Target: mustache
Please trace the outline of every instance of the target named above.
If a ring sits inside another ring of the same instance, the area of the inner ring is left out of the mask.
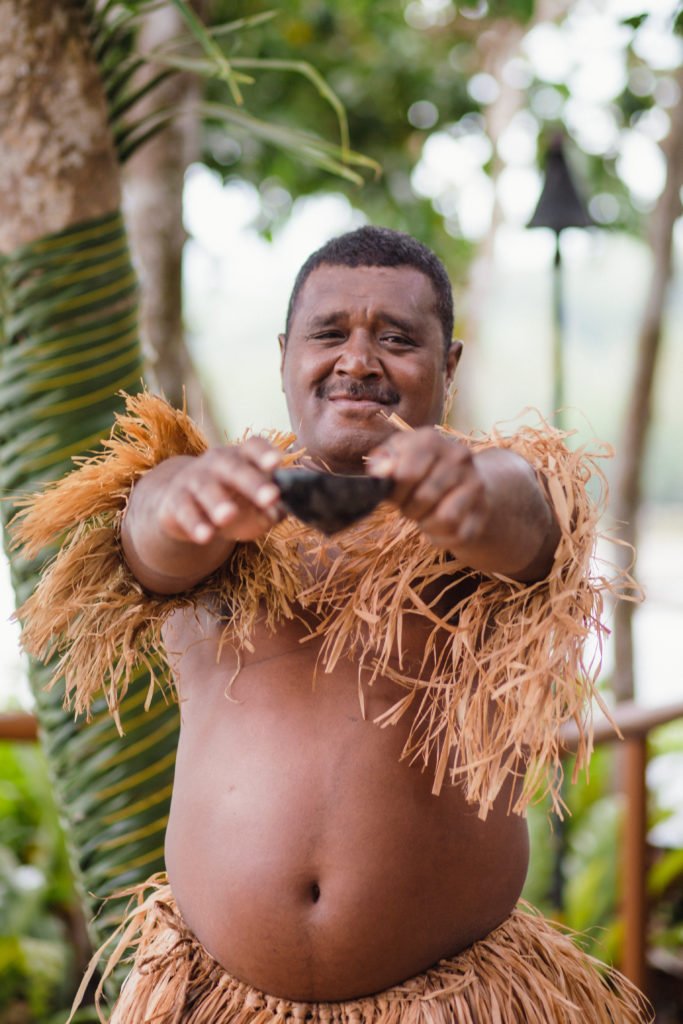
[[[385,405],[396,404],[400,398],[399,394],[393,389],[376,382],[367,382],[350,380],[342,384],[337,381],[330,381],[321,383],[316,390],[316,397],[320,399],[331,398],[348,398],[358,400],[370,401]]]

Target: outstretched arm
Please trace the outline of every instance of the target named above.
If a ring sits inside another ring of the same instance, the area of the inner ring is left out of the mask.
[[[523,581],[542,579],[549,571],[560,535],[559,527],[532,466],[516,453],[500,448],[488,448],[475,453],[464,441],[444,436],[434,429],[429,427],[407,432],[397,432],[369,455],[368,472],[381,476],[391,476],[395,482],[392,499],[406,515],[415,520],[434,545],[447,549],[473,569],[499,573]]]
[[[237,542],[254,539],[263,534],[283,516],[278,501],[280,492],[272,479],[272,471],[282,462],[282,453],[263,439],[254,437],[240,445],[213,448],[198,456],[177,456],[162,462],[147,473],[135,484],[122,525],[122,543],[126,560],[139,582],[149,590],[164,594],[178,593],[193,586],[208,576],[228,558]]]

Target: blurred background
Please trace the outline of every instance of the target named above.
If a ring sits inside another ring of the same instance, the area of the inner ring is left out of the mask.
[[[215,439],[289,424],[280,387],[277,339],[300,262],[329,237],[368,221],[413,232],[443,258],[454,284],[457,335],[465,341],[451,423],[466,430],[547,419],[569,432],[571,446],[603,440],[617,453],[604,467],[612,490],[604,531],[635,544],[643,602],[604,619],[614,635],[604,653],[600,687],[624,727],[645,788],[642,793],[610,742],[597,751],[590,779],[566,791],[571,816],[560,824],[541,803],[532,813],[533,855],[526,895],[551,915],[587,933],[594,954],[625,964],[657,1002],[658,1022],[683,1021],[683,412],[683,218],[683,18],[676,0],[486,0],[464,5],[445,0],[293,0],[270,17],[265,4],[216,2],[193,5],[209,26],[247,20],[211,37],[232,64],[254,78],[240,85],[244,103],[235,105],[206,48],[174,45],[185,22],[175,4],[138,6],[134,45],[158,67],[176,72],[175,122],[123,158],[123,207],[141,289],[141,319],[148,380],[178,404],[183,398]],[[50,770],[34,742],[0,741],[0,1023],[62,1021],[87,946]],[[9,569],[5,563],[0,591],[0,710],[34,713],[35,699],[19,650]],[[368,160],[346,165],[338,111],[329,88],[347,113],[351,149]],[[640,908],[624,911],[625,871],[641,876]],[[343,148],[309,161],[309,133]],[[606,544],[599,557],[624,565],[623,549]],[[625,951],[630,929],[640,929],[635,951]],[[89,17],[103,5],[84,4]]]

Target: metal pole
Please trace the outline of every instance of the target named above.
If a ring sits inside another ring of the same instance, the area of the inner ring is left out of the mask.
[[[563,411],[565,402],[564,397],[563,338],[565,319],[563,295],[562,266],[560,237],[561,231],[555,233],[556,243],[553,273],[553,321],[554,325],[553,348],[553,378],[552,411],[555,415],[555,423],[561,430],[563,427],[564,415]]]

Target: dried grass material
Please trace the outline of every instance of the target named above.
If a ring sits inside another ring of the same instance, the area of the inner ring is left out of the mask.
[[[205,602],[225,610],[224,643],[248,649],[256,616],[265,614],[270,629],[305,610],[310,639],[320,640],[319,669],[330,674],[343,656],[358,664],[359,695],[381,673],[405,687],[405,695],[377,721],[387,727],[405,718],[409,730],[402,757],[434,772],[434,792],[447,780],[462,784],[467,798],[484,818],[510,772],[526,776],[511,810],[522,814],[532,797],[547,791],[561,814],[558,727],[574,718],[581,732],[576,771],[588,762],[592,746],[591,705],[600,658],[584,659],[584,643],[590,635],[601,638],[602,597],[610,581],[592,574],[591,561],[600,507],[587,496],[586,485],[591,476],[603,477],[594,460],[606,452],[569,451],[560,431],[525,427],[510,437],[497,433],[469,441],[477,451],[490,446],[507,447],[527,458],[546,485],[563,533],[548,578],[528,586],[496,575],[476,577],[476,591],[457,601],[453,580],[468,572],[449,553],[435,550],[416,526],[387,505],[331,540],[289,518],[258,542],[239,545],[229,563],[187,594],[168,597],[148,593],[139,586],[123,561],[117,536],[130,488],[139,475],[169,455],[201,452],[207,444],[192,422],[157,397],[142,395],[128,400],[128,415],[120,418],[104,455],[85,460],[77,470],[25,503],[15,522],[15,538],[32,553],[66,530],[66,542],[21,612],[24,646],[40,658],[60,654],[53,679],[65,676],[67,696],[77,712],[85,710],[102,686],[114,714],[136,664],[152,660],[159,650],[161,624],[175,608]],[[431,624],[419,671],[407,667],[403,634],[413,615]],[[283,448],[292,437],[278,439]]]
[[[134,482],[157,463],[176,455],[198,455],[209,447],[203,433],[188,416],[159,397],[146,392],[126,398],[126,415],[119,415],[102,454],[75,459],[78,468],[37,493],[18,499],[18,512],[10,525],[14,548],[22,546],[28,558],[36,557],[43,548],[59,539],[62,543],[59,553],[48,566],[33,594],[16,613],[22,624],[22,644],[27,651],[45,661],[58,654],[50,684],[64,678],[66,703],[78,713],[89,712],[92,699],[102,690],[121,732],[118,709],[135,669],[143,663],[162,685],[171,679],[161,643],[161,626],[171,612],[200,597],[194,591],[189,595],[155,595],[143,589],[127,567],[120,545],[120,526]],[[291,435],[275,435],[283,447],[290,443]],[[214,578],[199,587],[204,596]]]
[[[613,588],[605,577],[593,575],[591,564],[601,506],[590,499],[585,488],[591,475],[605,482],[594,458],[607,452],[569,451],[559,430],[523,428],[510,438],[497,433],[471,442],[476,451],[493,446],[509,448],[527,459],[546,483],[562,532],[550,574],[542,581],[527,585],[500,576],[471,574],[447,552],[436,551],[416,525],[385,505],[362,522],[329,540],[316,531],[294,528],[289,520],[274,529],[254,551],[245,544],[233,559],[234,588],[228,598],[232,619],[225,630],[245,642],[260,606],[269,608],[277,587],[273,572],[292,580],[299,573],[298,603],[317,620],[308,637],[321,640],[319,668],[331,674],[342,656],[358,663],[359,694],[381,674],[404,686],[407,694],[376,721],[386,727],[408,716],[409,732],[402,757],[434,772],[434,792],[438,794],[445,780],[462,783],[468,801],[478,805],[484,819],[510,772],[524,777],[511,810],[522,814],[532,798],[548,793],[558,814],[562,814],[559,727],[572,718],[581,731],[575,771],[587,765],[592,748],[592,699],[608,714],[594,684],[600,665],[603,593]],[[403,635],[412,615],[432,623],[418,672],[406,670]],[[464,573],[477,582],[475,591],[453,604],[454,580]],[[585,643],[590,635],[597,640],[596,652],[584,658]],[[274,622],[281,613],[280,602],[269,612]]]
[[[128,892],[133,896],[104,972],[105,978],[122,958],[135,956],[134,965],[108,1021],[112,1024],[301,1024],[306,1021],[316,1024],[645,1024],[654,1018],[646,998],[622,975],[586,954],[578,944],[579,937],[552,925],[528,905],[515,909],[507,921],[457,956],[443,960],[424,973],[376,995],[335,1003],[304,1003],[268,995],[230,976],[208,953],[182,920],[164,876],[157,876],[148,883]],[[100,1020],[104,1022],[101,983],[95,996]],[[91,974],[104,952],[103,946],[91,965]],[[88,985],[85,977],[76,1005]]]

